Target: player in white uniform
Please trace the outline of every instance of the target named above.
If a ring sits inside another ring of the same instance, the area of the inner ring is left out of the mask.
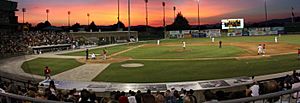
[[[263,52],[263,48],[261,44],[259,44],[258,49],[258,55],[262,54]]]
[[[160,45],[160,40],[157,40],[157,45]]]
[[[181,42],[183,43],[183,49],[187,48],[186,47],[186,42],[185,41]]]
[[[92,59],[96,59],[96,57],[95,53],[92,53],[91,56]]]
[[[274,39],[275,43],[278,43],[278,37],[275,37]]]
[[[210,42],[214,43],[215,42],[215,38],[214,37],[210,40],[213,40]]]

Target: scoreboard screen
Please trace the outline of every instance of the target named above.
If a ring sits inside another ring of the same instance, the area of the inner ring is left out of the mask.
[[[222,21],[221,19],[222,25],[222,29],[237,29],[244,28],[244,19],[223,19]]]

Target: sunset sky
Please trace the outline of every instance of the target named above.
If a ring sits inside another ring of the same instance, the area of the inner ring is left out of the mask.
[[[87,18],[87,13],[90,13],[90,21],[95,21],[96,25],[111,25],[117,22],[117,0],[12,0],[18,2],[18,7],[17,16],[19,16],[19,22],[23,21],[22,20],[22,8],[26,8],[25,18],[25,22],[29,22],[35,25],[46,20],[46,9],[50,9],[49,17],[49,21],[54,25],[59,26],[63,26],[67,25],[67,21],[68,17],[67,12],[71,10],[71,25],[77,22],[83,25],[86,25],[88,21]],[[264,0],[200,0],[200,10],[201,24],[205,24],[218,23],[221,19],[226,18],[245,18],[245,22],[256,22],[264,20]],[[167,24],[171,24],[173,21],[173,5],[177,8],[176,12],[180,12],[189,20],[190,24],[195,25],[197,24],[197,0],[149,0],[148,6],[149,12],[149,25],[154,26],[162,26],[162,2],[165,1],[166,3],[166,12]],[[300,0],[268,0],[268,14],[270,19],[291,17],[291,8],[293,5],[296,16],[299,16],[300,12]],[[145,25],[145,4],[144,0],[131,0],[131,25]],[[120,0],[121,4],[120,19],[126,26],[127,24],[127,0]]]

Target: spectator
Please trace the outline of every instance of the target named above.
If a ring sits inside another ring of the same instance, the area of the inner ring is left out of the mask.
[[[85,89],[84,89],[80,92],[80,96],[79,103],[91,103],[90,96],[90,92]]]
[[[11,82],[8,87],[7,90],[7,92],[15,94],[18,94],[18,88],[15,84],[14,82]]]
[[[259,86],[257,82],[253,82],[255,83],[250,87],[251,92],[251,96],[254,97],[255,96],[259,96]]]
[[[176,103],[183,103],[183,97],[181,96],[180,95],[178,91],[176,89],[174,92],[174,96],[176,99]]]
[[[74,102],[72,103],[77,102],[77,98],[73,95],[76,93],[76,89],[72,89],[74,90],[70,90],[67,97],[65,101],[68,102]]]
[[[250,85],[246,85],[245,96],[247,97],[251,97],[252,92],[250,88],[251,86]]]
[[[191,98],[191,102],[193,103],[197,103],[197,100],[195,94],[194,96],[194,92],[191,88],[190,91],[188,93],[189,98]]]
[[[167,90],[165,93],[165,99],[166,103],[175,103],[176,102],[176,98],[172,95],[170,90]]]
[[[142,94],[140,90],[138,90],[136,95],[135,96],[137,103],[142,103]]]
[[[204,94],[206,102],[207,101],[211,101],[216,100],[216,97],[214,93],[213,93],[209,90],[205,90],[203,94]]]
[[[118,100],[119,100],[119,103],[128,103],[128,97],[125,96],[125,92],[123,92],[125,91],[121,92],[121,95]]]
[[[57,91],[55,84],[53,80],[52,79],[49,83],[49,87],[48,87],[51,92],[51,94],[56,95],[57,93],[56,89]]]
[[[217,90],[216,95],[218,101],[226,100],[227,99],[224,91],[218,91]]]
[[[162,92],[158,91],[157,92],[155,95],[155,103],[165,103],[165,97],[160,93]]]
[[[151,91],[152,90],[148,89],[146,94],[142,95],[142,103],[155,103],[155,98],[151,93]]]
[[[135,96],[135,92],[133,91],[128,92],[130,93],[130,96],[128,98],[129,103],[137,103]]]

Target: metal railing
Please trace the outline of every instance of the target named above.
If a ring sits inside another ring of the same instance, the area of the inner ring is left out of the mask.
[[[286,102],[291,103],[297,103],[299,99],[297,98],[299,95],[300,88],[297,88],[293,89],[282,91],[271,93],[266,94],[254,97],[250,97],[237,99],[229,100],[214,102],[207,102],[210,103],[256,103],[254,102],[266,103],[266,101],[268,101],[267,103],[271,102],[272,103],[276,102],[277,103],[282,103],[284,101],[286,103]],[[283,99],[285,95],[287,95],[286,100]],[[294,93],[296,93],[295,98],[293,96]],[[278,98],[279,96],[279,99],[277,100],[273,98]]]
[[[33,98],[19,95],[8,93],[0,93],[0,103],[22,103],[26,102],[37,103],[66,103],[64,102],[56,101],[46,100]]]

